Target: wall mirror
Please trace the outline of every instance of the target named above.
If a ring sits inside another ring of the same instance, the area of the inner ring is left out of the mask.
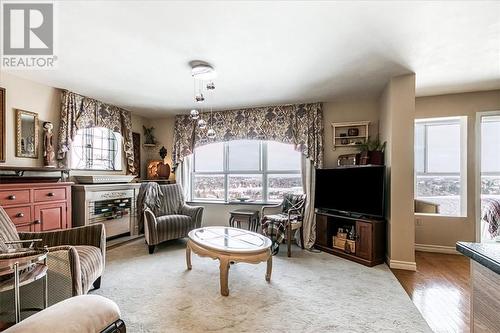
[[[38,114],[36,113],[20,110],[16,110],[16,156],[19,157],[34,158],[38,158],[39,144],[39,125]]]

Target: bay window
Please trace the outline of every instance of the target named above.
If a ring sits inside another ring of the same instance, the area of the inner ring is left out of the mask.
[[[234,201],[244,198],[251,202],[279,202],[285,192],[302,193],[301,162],[301,153],[294,150],[294,146],[272,141],[238,140],[222,143],[214,143],[196,148],[192,157],[191,184],[190,192],[191,200],[198,201],[214,201],[227,202]]]

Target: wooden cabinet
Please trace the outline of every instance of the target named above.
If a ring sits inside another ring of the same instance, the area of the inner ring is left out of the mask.
[[[372,224],[367,222],[361,221],[355,221],[356,239],[356,255],[361,258],[371,261],[372,259],[372,255],[371,250],[373,246],[373,239]]]
[[[323,246],[328,246],[328,237],[327,239],[328,231],[327,233],[328,226],[327,217],[323,215],[317,215],[316,218],[316,244]]]
[[[71,228],[71,185],[74,183],[66,182],[60,182],[56,183],[30,183],[0,184],[0,204],[4,209],[15,225],[18,231],[46,231]]]
[[[385,221],[360,218],[356,218],[324,213],[316,213],[316,240],[315,247],[321,250],[368,266],[372,266],[380,264],[385,261]],[[355,253],[348,253],[338,248],[333,248],[333,237],[336,236],[339,228],[347,228],[348,230],[355,229]]]

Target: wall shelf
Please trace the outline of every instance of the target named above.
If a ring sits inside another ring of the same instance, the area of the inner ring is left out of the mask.
[[[369,137],[369,121],[361,121],[357,122],[353,122],[331,123],[332,129],[332,149],[334,150],[340,147],[349,148],[353,148],[365,143]],[[349,136],[349,130],[356,132],[358,132],[354,134]]]

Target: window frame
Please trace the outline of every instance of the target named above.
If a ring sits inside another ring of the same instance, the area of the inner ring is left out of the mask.
[[[259,166],[259,170],[229,170],[229,142],[223,142],[223,171],[196,171],[196,149],[193,153],[191,157],[192,164],[190,172],[189,197],[191,202],[205,202],[228,203],[233,202],[229,200],[229,177],[232,175],[261,175],[262,179],[262,201],[253,201],[249,204],[259,204],[276,203],[280,201],[276,200],[268,200],[268,183],[269,175],[296,175],[301,176],[301,169],[295,170],[267,170],[268,152],[267,141],[259,140],[254,140],[259,142],[259,157],[260,161]],[[207,199],[194,197],[194,190],[195,178],[197,175],[206,176],[213,176],[220,175],[224,176],[224,199]]]
[[[69,153],[69,165],[71,166],[71,170],[80,171],[94,171],[115,172],[119,172],[124,170],[123,153],[123,138],[121,134],[110,129],[103,127],[97,126],[95,127],[91,127],[79,129],[83,131],[89,130],[93,130],[97,128],[102,129],[106,129],[114,135],[116,143],[117,149],[115,150],[107,150],[110,151],[114,151],[115,155],[113,163],[113,169],[81,168],[73,168],[73,160],[75,152],[74,151],[75,147],[83,147],[81,154],[82,156],[86,154],[85,147],[79,145],[75,145],[75,140],[72,140]],[[107,149],[96,148],[96,150],[105,151]],[[91,149],[92,155],[94,152],[94,146]],[[86,136],[83,132],[81,136]],[[78,130],[76,135],[79,135]],[[101,139],[105,139],[103,138],[99,137]],[[94,134],[91,136],[95,136]]]
[[[467,120],[467,116],[452,116],[448,117],[438,117],[415,119],[415,126],[420,123],[435,125],[445,125],[458,124],[460,129],[460,168],[459,172],[428,172],[428,151],[427,126],[424,127],[424,143],[423,147],[424,153],[424,159],[423,163],[424,167],[424,171],[417,171],[416,158],[414,162],[414,199],[420,199],[417,195],[417,181],[419,176],[438,177],[458,176],[460,180],[460,208],[457,215],[450,215],[441,213],[437,214],[415,213],[417,215],[426,215],[446,217],[457,218],[467,218],[467,204],[468,200],[467,183],[467,158],[468,154],[467,139],[467,131],[468,127]],[[416,147],[416,142],[414,142],[414,150]]]

